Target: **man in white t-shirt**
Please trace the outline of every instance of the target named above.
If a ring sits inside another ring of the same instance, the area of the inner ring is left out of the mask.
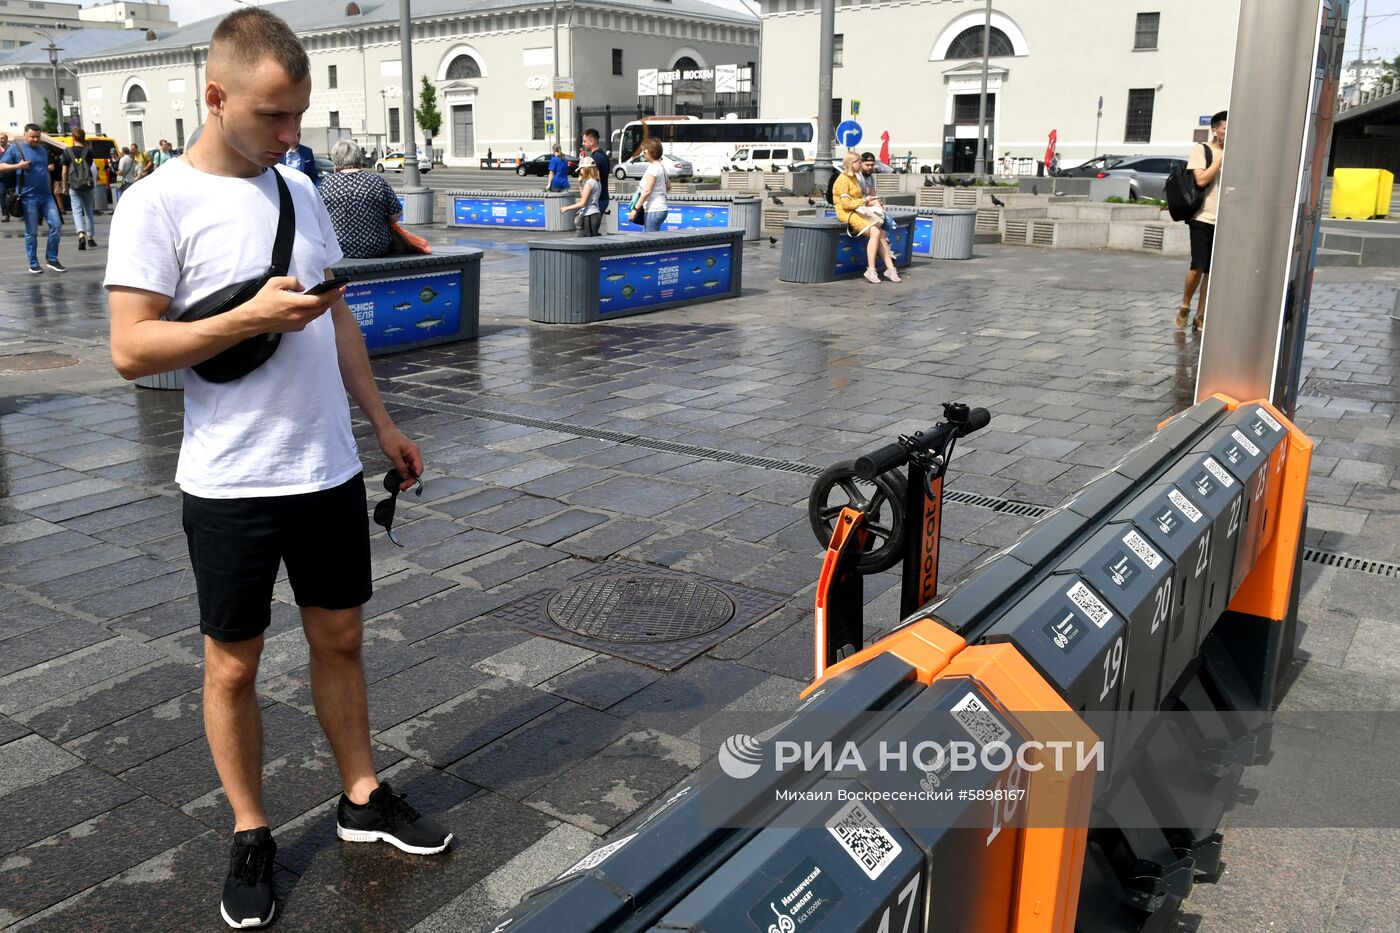
[[[279,562],[284,562],[308,638],[314,706],[337,760],[344,791],[337,810],[337,835],[347,841],[386,841],[407,852],[424,855],[444,851],[453,837],[438,822],[421,815],[376,777],[370,745],[362,651],[362,606],[372,591],[365,489],[345,393],[355,398],[407,488],[423,472],[420,449],[393,424],[377,392],[360,329],[337,288],[319,296],[302,294],[342,258],[329,216],[309,178],[278,163],[295,140],[311,93],[308,56],[286,23],[262,9],[246,7],[227,16],[215,30],[208,53],[204,97],[210,119],[190,152],[127,192],[115,217],[107,272],[113,361],[126,379],[183,368],[185,387],[184,439],[175,478],[184,495],[184,524],[197,585],[205,654],[204,717],[212,756],[234,815],[234,839],[220,913],[232,927],[262,926],[273,919],[273,843],[262,799],[262,732],[255,682]],[[228,312],[192,323],[173,320],[194,302],[231,284],[261,277],[269,268],[280,211],[278,173],[286,183],[295,210],[296,232],[288,275],[270,279],[252,299]],[[247,338],[271,331],[283,335],[271,358],[248,374],[223,384],[206,381],[190,368]]]

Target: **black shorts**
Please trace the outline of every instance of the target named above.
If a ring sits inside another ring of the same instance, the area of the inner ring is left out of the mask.
[[[183,494],[183,522],[197,587],[201,632],[219,641],[232,642],[257,637],[270,625],[272,594],[280,563],[284,562],[298,606],[341,610],[365,604],[372,594],[368,521],[363,474],[359,474],[333,489],[300,495],[230,499],[211,499]]]
[[[1192,220],[1188,222],[1190,234],[1191,269],[1209,275],[1212,248],[1215,231],[1215,224]]]

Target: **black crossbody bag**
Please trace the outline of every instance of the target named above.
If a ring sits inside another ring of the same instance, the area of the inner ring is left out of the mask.
[[[224,287],[192,304],[174,320],[184,322],[199,321],[224,313],[251,300],[271,278],[285,276],[289,270],[295,236],[295,210],[289,188],[279,172],[273,167],[279,195],[279,217],[270,266],[262,276]],[[281,333],[265,333],[246,339],[191,368],[202,378],[213,383],[226,383],[240,378],[254,371],[271,357],[280,343]]]

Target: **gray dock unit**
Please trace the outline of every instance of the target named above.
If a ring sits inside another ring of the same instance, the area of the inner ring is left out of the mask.
[[[541,190],[529,191],[509,191],[454,190],[445,192],[447,203],[447,227],[478,227],[559,232],[573,230],[573,215],[562,213],[560,208],[577,200],[577,191],[551,192]]]
[[[913,249],[915,253],[936,259],[959,260],[972,258],[976,229],[977,211],[970,209],[942,208],[924,208],[918,210],[914,223]]]
[[[846,224],[834,218],[820,217],[800,217],[785,221],[779,277],[781,281],[806,284],[827,282],[864,272],[866,243],[865,237],[850,237]],[[913,212],[892,211],[890,216],[897,225],[897,232],[891,245],[897,269],[908,266],[912,260]],[[883,269],[883,261],[877,261],[878,266]]]
[[[479,333],[480,266],[483,253],[478,249],[442,249],[430,255],[394,256],[370,259],[344,259],[332,269],[334,274],[351,278],[344,299],[359,322],[371,357],[436,344],[475,339]]]
[[[743,231],[737,228],[700,233],[672,232],[629,234],[589,238],[564,238],[529,242],[529,266],[530,320],[542,323],[587,323],[705,301],[739,296],[742,286]]]
[[[667,195],[667,217],[662,229],[694,231],[716,229],[742,229],[746,240],[756,241],[760,238],[762,223],[762,203],[754,196],[711,193],[690,195]],[[608,230],[615,233],[637,232],[641,229],[625,218],[628,199],[614,200],[606,225]]]

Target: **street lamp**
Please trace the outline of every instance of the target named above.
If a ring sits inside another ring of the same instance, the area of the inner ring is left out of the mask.
[[[59,60],[58,54],[62,49],[56,46],[54,39],[50,36],[50,42],[46,49],[48,53],[53,70],[53,74],[55,89],[55,110],[56,114],[55,133],[61,133],[63,129],[62,102],[59,80],[58,64]]]

